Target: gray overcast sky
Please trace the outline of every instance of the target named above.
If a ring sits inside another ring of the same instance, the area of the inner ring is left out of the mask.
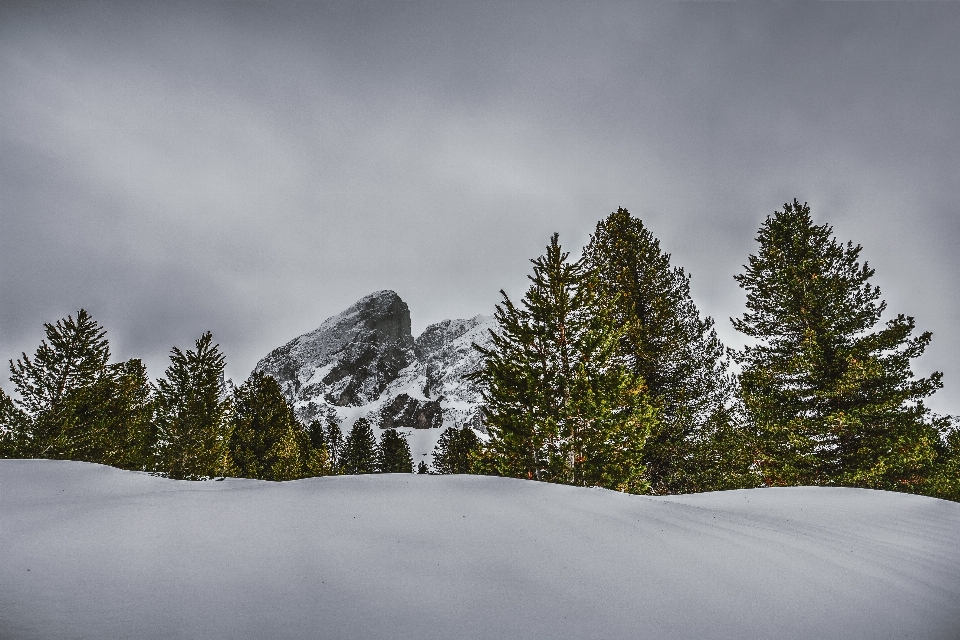
[[[528,259],[540,255],[553,230],[577,254],[598,220],[621,205],[640,217],[691,276],[694,298],[731,347],[743,344],[728,319],[743,312],[744,296],[732,278],[753,250],[759,223],[787,200],[809,201],[816,221],[831,223],[839,239],[861,243],[892,313],[912,314],[935,338],[916,371],[944,370],[946,386],[930,404],[940,412],[960,414],[960,256],[956,249],[960,235],[960,3],[689,4],[503,3],[352,3],[83,2],[0,4],[0,356],[5,360],[36,349],[43,325],[84,307],[108,329],[115,358],[142,357],[154,377],[162,375],[171,346],[187,347],[208,328],[227,354],[229,376],[242,381],[259,358],[375,289],[395,289],[410,306],[415,332],[438,320],[492,312],[500,287],[517,298],[525,291]]]

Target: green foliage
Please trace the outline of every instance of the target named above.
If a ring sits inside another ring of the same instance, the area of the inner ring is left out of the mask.
[[[284,480],[300,478],[306,475],[323,475],[322,453],[320,461],[316,459],[310,440],[310,434],[303,434],[295,417],[293,410],[275,379],[259,372],[253,372],[245,383],[236,388],[233,395],[231,425],[229,444],[230,456],[234,466],[233,473],[241,477],[271,480]],[[312,461],[312,468],[308,471],[307,466]],[[321,451],[325,448],[321,439]]]
[[[417,467],[417,474],[429,474],[429,470],[427,466],[424,461],[421,460],[418,464]]]
[[[599,222],[584,252],[584,263],[601,298],[613,301],[611,312],[616,324],[623,329],[614,354],[645,384],[660,413],[644,446],[643,459],[653,491],[659,494],[689,492],[715,486],[753,486],[743,456],[743,438],[737,437],[735,423],[729,420],[733,385],[725,350],[716,333],[713,320],[700,315],[690,295],[690,279],[680,267],[671,267],[669,254],[662,252],[658,239],[623,207]],[[707,459],[734,466],[726,467],[703,466]],[[718,459],[716,449],[721,446],[728,448]]]
[[[472,428],[468,427],[457,428],[450,426],[443,431],[433,452],[433,467],[436,473],[443,474],[467,474],[473,471],[476,455],[483,444]]]
[[[27,416],[17,408],[13,400],[0,388],[0,458],[15,458],[24,457],[21,451],[23,443],[27,441],[26,430]]]
[[[941,498],[960,502],[960,430],[953,425],[944,424],[943,427],[948,433],[940,448],[937,467],[932,478],[930,495]]]
[[[758,236],[759,249],[736,280],[747,293],[747,312],[733,323],[736,329],[758,342],[735,355],[742,368],[739,389],[753,429],[756,463],[767,485],[839,485],[927,493],[944,423],[931,414],[921,401],[942,386],[940,373],[915,379],[909,362],[923,353],[931,338],[929,331],[914,337],[915,319],[900,314],[877,328],[886,307],[878,288],[870,285],[874,270],[859,262],[861,247],[835,241],[830,225],[814,225],[808,207],[795,200],[764,221]]]
[[[377,473],[377,442],[369,421],[362,417],[356,420],[345,440],[341,458],[341,464],[342,472],[349,475]]]
[[[184,352],[175,346],[171,352],[171,363],[165,372],[165,377],[158,382],[157,424],[159,443],[159,458],[160,470],[175,479],[195,479],[229,474],[231,470],[228,446],[230,401],[226,394],[223,378],[225,362],[218,345],[212,343],[212,333],[206,332],[196,343],[196,349]]]
[[[71,315],[55,324],[45,324],[46,339],[41,343],[32,359],[25,354],[10,366],[19,399],[14,401],[4,394],[0,401],[0,422],[3,426],[2,447],[5,455],[68,459],[100,463],[133,470],[148,470],[152,468],[153,416],[152,390],[143,365],[139,360],[110,365],[106,331],[82,308],[74,321]]]
[[[331,473],[337,474],[342,473],[344,464],[343,459],[346,444],[340,425],[340,421],[335,413],[327,416],[326,423],[326,439],[327,449],[329,453]]]
[[[68,458],[72,445],[65,440],[64,427],[70,418],[72,401],[78,394],[92,386],[108,374],[107,364],[110,354],[105,330],[82,308],[75,319],[70,316],[54,324],[44,323],[46,337],[38,348],[33,359],[25,354],[15,363],[10,361],[11,379],[19,397],[14,403],[19,412],[17,416],[21,428],[18,449],[21,456],[35,458]]]
[[[377,465],[380,473],[413,473],[413,462],[410,448],[406,438],[395,429],[387,429],[382,432],[380,442],[377,448]]]
[[[130,470],[153,470],[155,464],[153,449],[156,438],[153,389],[141,360],[133,359],[126,362],[108,366],[107,372],[93,383],[68,394],[61,414],[59,454],[64,458],[99,463]]]
[[[608,300],[599,295],[580,261],[571,263],[554,233],[545,255],[532,260],[534,273],[521,307],[516,307],[502,290],[503,303],[496,308],[497,331],[492,331],[492,347],[477,347],[485,359],[482,368],[471,377],[482,384],[486,420],[491,436],[487,449],[488,470],[503,475],[585,486],[599,486],[634,492],[647,491],[642,456],[643,443],[656,421],[656,413],[647,397],[643,381],[614,359],[614,354],[622,334]]]

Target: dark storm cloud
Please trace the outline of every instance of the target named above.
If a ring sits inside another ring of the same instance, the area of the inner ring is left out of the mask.
[[[693,278],[694,297],[732,345],[740,344],[726,318],[742,313],[743,296],[731,277],[747,259],[759,222],[793,196],[810,202],[816,219],[833,224],[838,237],[861,243],[893,312],[909,313],[936,336],[919,370],[943,369],[948,386],[933,403],[939,410],[959,414],[960,354],[956,194],[960,185],[960,5],[952,3],[731,5],[725,3],[597,6],[474,3],[467,5],[346,3],[30,3],[0,7],[0,344],[5,358],[36,347],[43,323],[85,307],[108,327],[118,357],[144,356],[154,376],[162,372],[167,351],[211,328],[227,352],[230,374],[241,380],[261,355],[374,290],[393,287],[411,306],[415,330],[440,319],[491,312],[499,288],[520,296],[529,264],[554,231],[576,252],[601,217],[621,205],[640,215]]]

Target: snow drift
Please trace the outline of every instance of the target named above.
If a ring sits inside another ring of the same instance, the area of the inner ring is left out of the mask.
[[[248,638],[640,638],[957,639],[960,629],[960,504],[922,497],[866,490],[819,488],[758,489],[672,497],[646,497],[491,477],[392,475],[343,476],[279,483],[234,479],[206,482],[173,481],[76,461],[0,460],[0,637],[5,639]]]

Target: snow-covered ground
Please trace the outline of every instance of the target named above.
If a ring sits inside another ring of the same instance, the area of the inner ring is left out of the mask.
[[[763,489],[656,498],[506,479],[469,476],[374,475],[321,478],[281,483],[233,479],[205,482],[174,481],[79,462],[0,460],[0,639],[121,639],[448,638],[813,639],[960,638],[960,504],[901,494],[851,489],[805,488]]]

